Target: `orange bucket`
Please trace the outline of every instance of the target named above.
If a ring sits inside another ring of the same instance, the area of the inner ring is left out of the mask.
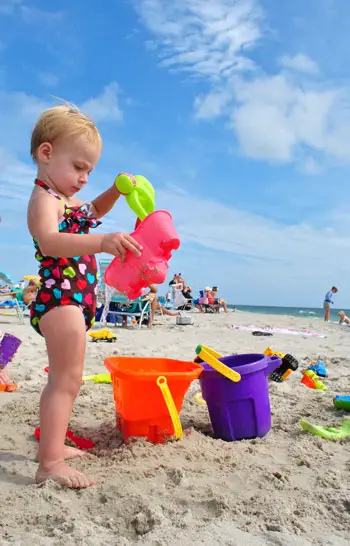
[[[164,358],[130,357],[107,357],[103,362],[111,375],[117,418],[117,427],[122,433],[125,441],[132,437],[143,437],[154,443],[162,443],[174,436],[175,430],[165,399],[156,381],[160,375],[165,377],[178,413],[180,413],[184,397],[192,381],[198,378],[203,369],[201,365],[195,363]]]

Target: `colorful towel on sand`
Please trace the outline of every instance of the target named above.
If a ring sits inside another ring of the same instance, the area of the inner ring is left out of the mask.
[[[21,343],[21,340],[14,336],[10,334],[4,333],[0,331],[0,369],[3,369],[12,359]]]
[[[285,328],[268,328],[270,327],[263,328],[256,326],[250,326],[232,325],[232,328],[236,330],[252,332],[255,331],[263,333],[278,334],[285,334],[302,336],[306,337],[321,338],[326,338],[327,336],[323,334],[319,334],[319,333],[304,329],[300,330]]]

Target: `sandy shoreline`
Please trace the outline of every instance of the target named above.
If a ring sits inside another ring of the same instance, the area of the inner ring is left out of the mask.
[[[97,485],[83,492],[66,491],[50,483],[41,488],[33,484],[36,443],[32,434],[38,423],[39,395],[46,379],[44,368],[47,364],[44,342],[28,325],[22,326],[1,316],[0,329],[18,336],[23,342],[11,367],[11,375],[20,387],[17,393],[0,393],[1,429],[0,465],[0,544],[39,545],[120,545],[143,544],[152,546],[212,544],[253,546],[272,545],[290,546],[324,545],[345,546],[350,535],[350,442],[329,442],[302,431],[298,422],[304,417],[317,424],[336,423],[347,414],[333,409],[332,399],[335,394],[350,394],[350,330],[306,318],[238,313],[194,316],[195,326],[176,326],[173,318],[162,318],[151,331],[117,329],[118,341],[114,345],[88,343],[85,373],[104,372],[103,357],[113,354],[172,357],[192,361],[196,345],[203,343],[225,354],[263,351],[267,345],[283,352],[291,352],[300,362],[322,357],[329,369],[328,392],[309,390],[300,383],[300,372],[295,372],[284,384],[270,383],[270,394],[273,419],[272,431],[263,439],[228,443],[211,438],[208,411],[194,403],[193,394],[199,391],[198,382],[193,383],[184,403],[181,419],[186,433],[180,441],[157,446],[141,442],[129,447],[123,446],[115,427],[115,411],[111,385],[85,384],[82,388],[74,412],[70,427],[74,432],[95,442],[94,457],[73,463],[96,480]],[[309,329],[328,335],[324,339],[278,334],[268,338],[252,336],[250,332],[233,330],[232,325]]]

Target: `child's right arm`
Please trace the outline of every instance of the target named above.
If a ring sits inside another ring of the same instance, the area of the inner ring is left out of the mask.
[[[125,260],[125,252],[128,250],[139,256],[142,249],[141,245],[127,234],[122,233],[100,234],[80,234],[60,233],[58,230],[58,222],[59,218],[62,214],[62,206],[59,201],[52,199],[52,196],[43,192],[33,194],[28,207],[28,225],[31,235],[37,239],[42,254],[46,256],[65,257],[73,257],[105,252]]]

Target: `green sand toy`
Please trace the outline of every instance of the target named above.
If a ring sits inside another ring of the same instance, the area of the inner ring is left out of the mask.
[[[325,426],[314,425],[310,423],[303,418],[300,422],[301,427],[305,430],[313,434],[321,437],[328,440],[340,440],[350,438],[350,419],[346,419],[342,420],[338,423],[339,428],[329,426],[323,427]]]
[[[95,383],[112,383],[112,381],[111,377],[109,373],[102,373],[100,374],[84,376],[82,377],[83,381],[92,381]]]
[[[115,184],[119,192],[124,195],[129,206],[136,214],[140,221],[144,220],[147,216],[155,210],[155,192],[153,187],[149,181],[144,177],[140,175],[135,176],[125,173],[120,173],[115,180]]]

